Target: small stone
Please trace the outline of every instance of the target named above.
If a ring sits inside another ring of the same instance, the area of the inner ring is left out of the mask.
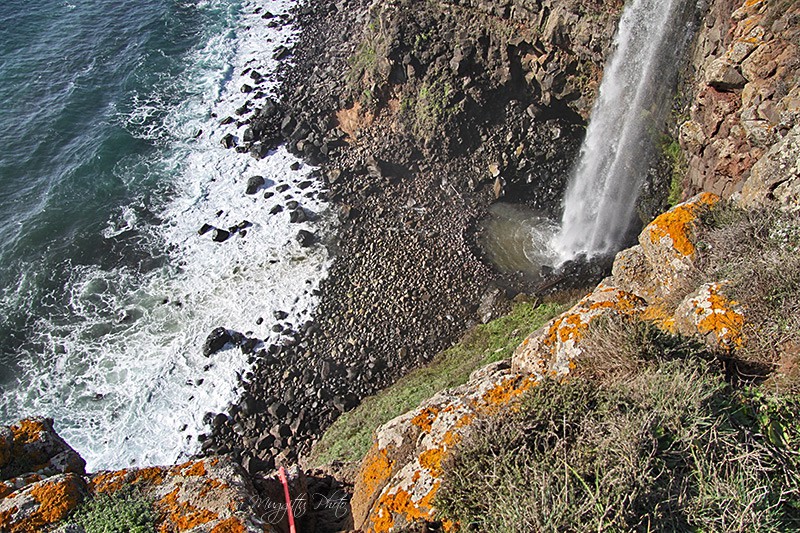
[[[254,194],[258,192],[259,188],[265,185],[265,180],[262,176],[253,176],[249,178],[247,187],[246,194],[250,195]]]
[[[230,232],[226,231],[227,230],[215,228],[212,234],[212,240],[216,242],[223,242],[227,240],[230,236]]]

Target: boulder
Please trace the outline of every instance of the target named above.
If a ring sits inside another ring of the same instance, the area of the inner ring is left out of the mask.
[[[741,194],[741,203],[746,207],[752,208],[770,205],[774,205],[791,212],[800,211],[800,125],[795,125],[782,140],[777,143],[763,156],[756,163],[751,170],[750,176],[744,183]]]
[[[301,247],[309,247],[313,245],[316,241],[316,237],[313,233],[306,230],[300,230],[296,237],[297,242],[299,243]]]
[[[81,475],[74,473],[67,473],[58,475],[31,483],[24,488],[4,497],[0,502],[0,531],[12,533],[34,532],[50,530],[53,526],[67,517],[88,495],[87,484]]]
[[[258,495],[244,470],[227,457],[211,457],[168,467],[154,467],[97,473],[91,476],[89,486],[92,494],[112,494],[126,487],[134,487],[144,495],[155,500],[155,506],[159,510],[158,531],[202,531],[256,533],[277,531],[265,518],[262,509],[282,504],[284,500],[268,501]]]
[[[230,232],[223,229],[215,228],[212,233],[212,240],[216,242],[223,242],[227,240],[230,236]]]
[[[743,88],[747,81],[735,66],[722,57],[713,61],[706,69],[705,78],[706,84],[720,91],[729,91]]]
[[[85,461],[54,431],[52,418],[27,418],[0,430],[0,479],[5,480],[34,473],[43,476],[67,473],[84,474]]]
[[[256,194],[261,187],[265,185],[265,180],[261,175],[257,175],[249,178],[246,190],[246,194],[251,195]]]
[[[208,357],[219,351],[228,343],[233,342],[233,338],[230,332],[225,327],[216,327],[209,335],[203,345],[203,355]]]

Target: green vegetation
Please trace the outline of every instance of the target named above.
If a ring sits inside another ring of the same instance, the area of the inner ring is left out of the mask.
[[[800,528],[800,397],[791,394],[779,395],[754,386],[737,390],[725,381],[714,357],[689,340],[659,332],[650,326],[619,318],[596,322],[588,331],[594,354],[567,383],[548,381],[529,391],[517,410],[478,422],[445,467],[445,477],[436,502],[442,516],[459,521],[465,530],[494,531],[786,531]]]
[[[670,207],[674,206],[681,202],[683,191],[683,181],[688,171],[688,164],[685,153],[679,145],[678,141],[668,136],[664,136],[661,140],[661,152],[670,170],[670,184],[667,202]]]
[[[153,501],[132,488],[125,488],[112,494],[101,494],[84,502],[74,512],[69,522],[83,527],[86,533],[155,533],[156,513],[153,506]]]
[[[358,461],[365,455],[371,445],[374,432],[379,426],[401,414],[415,408],[424,400],[443,390],[464,384],[473,371],[487,364],[509,358],[523,339],[550,319],[565,310],[567,306],[558,304],[544,304],[536,306],[528,303],[518,303],[508,315],[472,329],[456,345],[438,354],[428,366],[415,370],[390,387],[375,396],[365,399],[359,407],[343,415],[329,428],[315,448],[312,463],[323,464],[335,461]]]
[[[424,83],[420,86],[417,96],[413,100],[414,104],[413,108],[412,129],[417,136],[423,138],[430,137],[449,115],[454,111],[449,104],[450,97],[453,92],[453,88],[449,83],[436,80],[430,84]]]

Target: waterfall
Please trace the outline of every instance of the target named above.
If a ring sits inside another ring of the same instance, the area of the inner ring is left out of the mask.
[[[680,59],[692,33],[690,0],[629,0],[623,11],[610,61],[605,70],[578,161],[573,171],[565,196],[561,230],[554,238],[553,247],[564,261],[583,253],[592,256],[614,253],[622,246],[632,223],[639,192],[654,154],[654,136],[670,108],[669,101]]]

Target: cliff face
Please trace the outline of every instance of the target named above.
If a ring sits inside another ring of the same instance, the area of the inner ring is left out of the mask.
[[[690,118],[680,125],[680,141],[688,156],[688,173],[685,180],[687,195],[707,190],[728,198],[741,189],[757,161],[797,123],[800,116],[800,23],[800,6],[795,2],[771,0],[752,0],[743,3],[735,0],[719,0],[712,3],[697,37],[691,60],[692,72],[685,81],[685,90],[690,101]]]

